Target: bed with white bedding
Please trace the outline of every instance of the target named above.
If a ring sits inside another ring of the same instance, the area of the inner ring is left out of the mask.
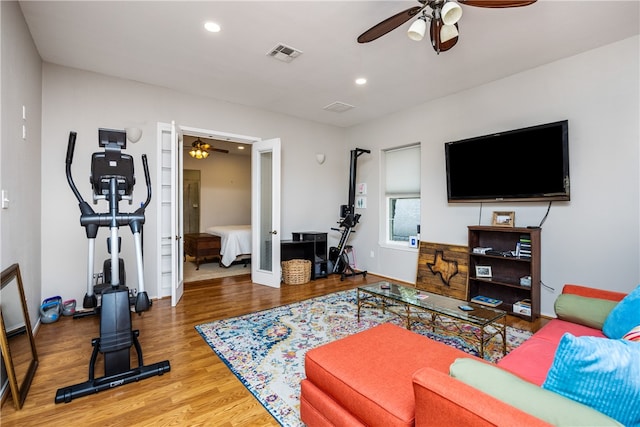
[[[251,253],[251,225],[228,225],[226,226],[213,226],[206,229],[207,233],[221,237],[221,264],[228,268],[235,260],[249,258]]]

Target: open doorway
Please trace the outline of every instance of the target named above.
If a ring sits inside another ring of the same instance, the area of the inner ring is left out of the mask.
[[[214,227],[251,226],[251,145],[184,133],[182,145],[184,151],[183,174],[183,221],[185,234],[202,233],[206,234],[215,233]],[[251,273],[250,263],[250,253],[238,255],[237,260],[231,260],[216,256],[216,249],[205,249],[205,258],[195,257],[191,254],[185,254],[184,275],[185,283],[196,281]],[[193,153],[197,148],[204,149],[207,153]],[[215,247],[216,242],[204,244]]]
[[[281,142],[279,138],[268,139],[201,129],[168,123],[158,122],[157,154],[160,164],[158,171],[157,181],[162,188],[156,202],[158,215],[157,221],[158,231],[156,235],[157,253],[157,296],[171,296],[171,306],[177,306],[184,291],[184,236],[182,219],[183,211],[182,189],[184,150],[183,143],[184,135],[217,139],[247,144],[251,145],[251,218],[249,227],[250,243],[248,250],[256,261],[251,264],[251,280],[255,283],[279,288],[281,280],[280,257],[280,195]],[[228,254],[221,243],[221,253]]]

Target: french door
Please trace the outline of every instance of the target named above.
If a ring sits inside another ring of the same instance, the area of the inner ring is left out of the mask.
[[[172,123],[158,123],[159,168],[157,181],[161,186],[158,198],[158,231],[157,236],[158,258],[158,288],[157,295],[161,297],[171,295],[172,306],[177,305],[184,291],[183,250],[183,153],[180,134],[185,133],[190,135],[252,144],[252,281],[256,283],[279,288],[281,278],[280,261],[280,172],[281,163],[280,139],[262,140],[258,138],[182,126]]]
[[[281,280],[280,253],[280,186],[281,172],[280,138],[255,142],[252,146],[252,282],[279,288]]]
[[[182,183],[183,153],[176,125],[173,121],[172,124],[158,123],[159,159],[159,171],[157,180],[160,184],[160,193],[158,199],[158,270],[159,286],[158,293],[159,298],[170,293],[172,306],[176,306],[181,298],[184,290],[183,258]]]

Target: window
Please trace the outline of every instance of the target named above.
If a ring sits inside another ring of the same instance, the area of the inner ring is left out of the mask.
[[[415,236],[420,222],[420,144],[383,151],[384,162],[386,213],[386,243],[404,243],[408,244],[409,236]]]
[[[420,221],[420,198],[410,198],[388,197],[389,227],[389,241],[398,242],[409,242],[409,236],[415,236],[417,232],[417,226]]]

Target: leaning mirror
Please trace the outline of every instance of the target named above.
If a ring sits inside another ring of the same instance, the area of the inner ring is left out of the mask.
[[[1,272],[0,305],[0,311],[1,335],[0,340],[2,356],[2,387],[8,382],[16,409],[21,409],[26,397],[38,364],[37,354],[28,313],[22,280],[18,264],[14,264]],[[8,393],[3,394],[3,403],[5,398]]]

